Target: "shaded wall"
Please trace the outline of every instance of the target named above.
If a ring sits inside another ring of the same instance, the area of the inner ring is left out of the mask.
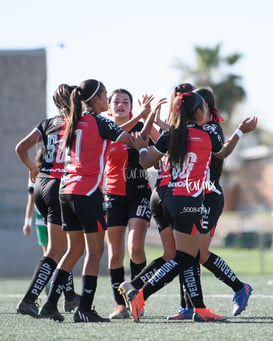
[[[0,170],[0,228],[16,228],[21,227],[24,216],[24,210],[26,202],[26,191],[28,171],[17,158],[14,150],[16,143],[34,128],[42,119],[46,117],[46,53],[44,49],[39,49],[35,50],[0,50],[0,117],[1,121],[0,130],[0,143],[1,147]],[[35,155],[35,149],[31,154]]]

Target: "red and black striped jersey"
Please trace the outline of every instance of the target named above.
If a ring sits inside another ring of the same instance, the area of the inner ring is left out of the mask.
[[[139,163],[139,154],[137,150],[119,142],[111,144],[107,162],[106,183],[106,189],[107,193],[118,195],[126,195],[136,191],[137,190],[147,188],[149,187],[147,171],[142,168]],[[139,131],[143,128],[143,123],[139,122],[129,133]]]
[[[41,135],[43,143],[45,150],[42,163],[38,177],[55,178],[60,179],[64,172],[64,165],[65,155],[63,147],[63,138],[65,127],[65,121],[61,116],[58,116],[43,120],[36,128]]]
[[[212,152],[220,152],[223,146],[222,138],[217,129],[211,125],[199,126],[195,124],[190,124],[188,127],[188,151],[182,163],[180,164],[172,165],[170,170],[171,178],[168,186],[171,191],[172,195],[197,196],[201,194],[207,184],[205,183],[210,165]],[[153,147],[159,152],[163,154],[167,153],[170,134],[168,129],[159,138]]]
[[[106,160],[108,154],[111,141],[117,141],[125,133],[116,123],[109,119],[97,114],[88,112],[82,116],[75,130],[75,137],[71,149],[67,151],[65,163],[65,173],[61,180],[60,193],[67,194],[87,195],[88,196],[95,192],[98,186],[101,190]]]

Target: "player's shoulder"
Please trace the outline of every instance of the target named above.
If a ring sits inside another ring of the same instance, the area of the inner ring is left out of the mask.
[[[45,127],[56,126],[60,126],[62,124],[63,120],[63,118],[59,115],[56,116],[44,119],[41,123],[40,125]]]
[[[98,122],[102,122],[102,123],[107,125],[111,127],[111,126],[115,126],[117,125],[114,121],[109,118],[99,114],[93,113],[92,112],[92,117],[94,117],[97,121]]]
[[[202,126],[202,127],[204,131],[213,132],[219,132],[220,130],[220,126],[218,124],[214,123],[208,123]]]
[[[95,114],[96,115],[92,115],[95,117],[99,131],[103,133],[103,137],[107,131],[108,132],[111,134],[119,135],[124,132],[117,124],[117,123],[110,119],[106,117],[101,115]]]

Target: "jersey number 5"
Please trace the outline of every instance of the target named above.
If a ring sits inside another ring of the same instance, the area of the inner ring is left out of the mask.
[[[57,163],[63,163],[65,159],[65,153],[62,147],[64,138],[62,137],[58,142],[58,135],[48,135],[47,149],[47,153],[45,157],[46,162],[49,163],[53,163],[54,161]]]

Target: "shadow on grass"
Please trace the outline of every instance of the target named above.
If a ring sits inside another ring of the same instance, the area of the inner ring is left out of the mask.
[[[272,323],[273,321],[273,317],[262,316],[239,318],[227,318],[227,320],[223,321],[213,321],[201,322],[197,322],[190,320],[167,320],[165,316],[153,316],[149,315],[151,316],[147,316],[140,319],[140,323],[144,323],[161,324],[173,324],[186,323],[203,324],[207,323],[212,324],[214,323],[219,324],[263,324]]]

